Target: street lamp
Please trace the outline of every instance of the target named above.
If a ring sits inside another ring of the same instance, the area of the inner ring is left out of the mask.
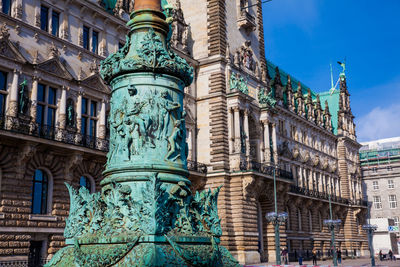
[[[376,266],[375,265],[374,251],[372,239],[373,234],[377,229],[378,228],[377,225],[371,225],[370,222],[370,205],[368,208],[368,217],[369,223],[362,226],[362,229],[366,231],[368,235],[368,239],[370,252],[371,262],[372,267]]]
[[[267,221],[272,223],[274,225],[275,233],[275,240],[276,260],[276,264],[279,265],[281,264],[280,251],[280,238],[279,229],[280,225],[283,225],[288,217],[288,214],[284,212],[278,214],[277,207],[277,202],[276,181],[276,167],[277,166],[273,165],[273,171],[274,191],[274,208],[275,206],[274,212],[267,213],[266,216]]]
[[[337,258],[335,242],[335,227],[339,227],[341,223],[341,219],[333,220],[332,215],[332,211],[331,198],[329,194],[329,203],[330,215],[330,219],[326,220],[324,220],[324,225],[327,225],[328,227],[331,231],[331,240],[333,251],[333,265],[336,266],[337,266]]]

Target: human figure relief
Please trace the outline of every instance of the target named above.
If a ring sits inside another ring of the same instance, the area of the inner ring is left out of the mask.
[[[180,104],[176,102],[169,100],[169,96],[167,91],[163,91],[162,93],[161,91],[161,98],[158,99],[158,103],[157,104],[159,111],[158,120],[159,124],[158,133],[158,139],[162,139],[162,137],[164,137],[168,135],[169,126],[171,119],[172,113],[180,108]]]
[[[168,160],[174,161],[182,155],[180,155],[181,147],[181,143],[183,136],[183,131],[181,127],[184,123],[184,119],[180,119],[175,121],[173,130],[171,136],[167,139],[168,141],[168,152],[165,158],[167,160]],[[173,157],[171,157],[175,154],[177,154]]]

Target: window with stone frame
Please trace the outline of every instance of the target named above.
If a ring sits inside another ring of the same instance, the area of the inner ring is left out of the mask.
[[[312,215],[312,211],[310,210],[309,209],[308,214],[309,229],[309,232],[312,232],[313,230]]]
[[[2,13],[9,15],[11,15],[12,4],[12,0],[3,0],[1,1],[2,7],[1,6],[2,10]]]
[[[382,209],[382,205],[381,198],[380,196],[373,196],[373,201],[375,210],[376,209]]]
[[[98,122],[97,109],[98,105],[97,101],[92,100],[88,98],[82,98],[82,108],[81,133],[83,136],[92,137],[96,137],[97,135],[97,120]]]
[[[318,216],[319,230],[322,231],[323,229],[323,218],[321,212],[318,212]]]
[[[8,73],[3,71],[0,71],[0,118],[3,123],[3,118],[2,118],[5,114],[6,99],[8,94],[7,90],[8,80],[7,82]]]
[[[99,49],[100,32],[96,30],[95,30],[91,27],[84,25],[83,24],[82,37],[82,44],[83,48],[92,52],[98,55]]]
[[[378,190],[379,189],[379,185],[378,181],[374,181],[372,182],[373,188],[373,190]]]
[[[296,130],[296,126],[292,125],[290,127],[290,136],[292,139],[297,141]]]
[[[388,181],[388,189],[394,189],[395,188],[394,185],[394,180],[390,179]]]
[[[57,101],[57,89],[54,87],[39,83],[38,85],[37,108],[36,122],[40,129],[40,133],[46,134],[50,133],[55,126],[56,121]]]
[[[48,198],[49,180],[48,176],[45,171],[44,171],[40,169],[36,169],[34,175],[33,179],[32,194],[32,204],[31,213],[34,214],[47,214],[48,208]]]
[[[389,205],[390,209],[394,209],[397,208],[397,199],[396,195],[389,195]]]
[[[40,26],[41,30],[45,31],[53,35],[54,36],[59,37],[60,25],[60,15],[62,13],[52,8],[45,5],[41,5],[40,12]]]

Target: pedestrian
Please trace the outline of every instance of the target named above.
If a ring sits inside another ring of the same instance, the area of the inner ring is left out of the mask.
[[[341,250],[337,249],[336,254],[337,252],[337,258],[338,264],[340,264],[341,266],[342,262],[342,259]]]
[[[393,260],[393,254],[392,250],[389,250],[389,257],[392,262]]]
[[[381,249],[379,252],[379,258],[381,262],[383,259],[383,254]]]
[[[298,260],[300,267],[302,265],[303,261],[303,254],[301,249],[298,254]]]
[[[282,252],[283,263],[284,262],[287,266],[288,262],[288,250],[286,247]]]
[[[315,248],[312,250],[312,255],[313,265],[316,266],[317,266],[317,252]]]

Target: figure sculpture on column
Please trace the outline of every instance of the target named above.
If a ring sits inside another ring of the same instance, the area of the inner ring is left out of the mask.
[[[206,191],[192,195],[188,178],[185,115],[183,108],[184,88],[191,84],[193,77],[193,70],[184,59],[175,54],[167,43],[167,36],[170,28],[162,11],[160,0],[136,0],[131,18],[127,25],[130,29],[125,46],[102,62],[100,72],[103,78],[112,87],[112,95],[110,103],[110,148],[103,180],[101,180],[102,191],[91,195],[86,188],[81,187],[78,191],[68,185],[71,200],[69,217],[66,222],[65,235],[67,247],[62,248],[53,258],[47,266],[238,266],[238,263],[220,243],[222,232],[217,210],[217,199],[220,188]]]

